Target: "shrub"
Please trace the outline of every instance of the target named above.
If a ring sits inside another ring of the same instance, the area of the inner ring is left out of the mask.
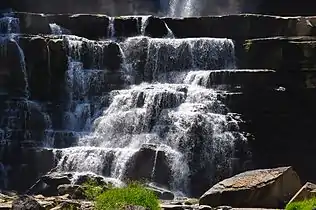
[[[151,210],[160,210],[158,198],[156,196],[153,191],[147,189],[139,183],[130,183],[127,187],[121,188],[113,188],[108,190],[104,192],[96,198],[95,206],[97,210],[114,210],[121,209],[126,206],[130,205],[141,206],[147,208]]]
[[[307,199],[303,201],[295,202],[291,203],[286,206],[286,210],[311,210],[315,208],[316,208],[316,198],[310,198],[312,199]]]

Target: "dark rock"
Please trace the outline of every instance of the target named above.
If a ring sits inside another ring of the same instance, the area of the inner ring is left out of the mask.
[[[137,17],[129,16],[125,16],[127,17],[121,16],[123,17],[116,17],[113,22],[114,24],[114,36],[119,38],[120,37],[130,37],[134,36],[139,35],[139,31],[138,26],[139,28],[138,22],[139,22]]]
[[[150,16],[152,17],[148,17],[147,21],[146,19],[145,35],[151,37],[155,37],[159,38],[164,37],[168,35],[168,31],[166,23],[161,19],[156,17]]]
[[[282,168],[267,169],[248,171],[237,175],[231,178],[222,181],[215,185],[200,198],[200,204],[213,206],[228,205],[235,207],[251,207],[274,208],[283,208],[285,204],[298,190],[301,186],[300,181],[298,176],[291,167],[280,167]]]
[[[69,194],[71,198],[76,199],[86,199],[85,192],[82,186],[78,185],[75,185],[65,184],[63,185],[59,185],[57,189],[60,196],[61,195]]]
[[[1,51],[0,56],[0,61],[1,65],[0,70],[0,83],[1,89],[3,89],[13,97],[24,98],[28,96],[27,83],[27,79],[26,70],[23,51],[21,49],[18,43],[13,39],[7,38],[9,37],[5,37],[0,39],[0,47],[7,50]]]
[[[12,205],[12,209],[15,210],[44,210],[44,209],[34,198],[27,196],[22,196],[17,199],[13,201]]]
[[[276,70],[277,74],[275,76],[279,84],[280,85],[286,88],[296,89],[301,88],[315,88],[315,76],[314,72],[315,68],[315,57],[314,53],[316,40],[311,37],[300,37],[296,38],[273,38],[249,40],[244,43],[244,53],[237,53],[241,56],[239,60],[241,61],[240,66],[241,68],[245,66],[249,68],[267,68]]]
[[[294,195],[294,197],[288,202],[290,203],[302,201],[307,199],[314,198],[316,195],[316,185],[312,183],[308,182]]]
[[[50,23],[55,23],[63,28],[68,29],[71,34],[86,38],[91,39],[97,40],[99,38],[108,36],[107,35],[107,29],[109,24],[109,20],[108,16],[104,15],[82,14],[70,15],[66,15],[62,14],[64,15],[48,15],[47,17]]]
[[[127,165],[130,166],[126,169],[125,176],[126,178],[132,180],[150,180],[156,183],[158,183],[164,186],[168,186],[171,174],[171,170],[168,164],[168,161],[165,153],[161,150],[155,151],[158,149],[156,145],[144,145],[138,152],[134,154]]]
[[[49,66],[49,49],[46,41],[44,37],[38,36],[32,37],[22,37],[18,40],[20,44],[23,49],[25,57],[26,69],[28,77],[29,89],[30,93],[30,97],[32,100],[43,101],[51,100],[50,96],[51,84],[51,70]]]
[[[62,174],[57,172],[53,172],[53,173],[48,174],[42,177],[41,180],[48,185],[52,187],[56,187],[56,190],[59,185],[71,184],[69,183],[71,183],[70,179],[72,178],[72,174],[71,173],[67,174]]]
[[[296,17],[286,18],[275,16],[240,14],[242,15],[230,15],[218,16],[200,17],[178,18],[163,18],[163,19],[176,37],[182,38],[187,37],[206,37],[229,38],[236,40],[280,36],[308,36],[312,34],[312,27],[310,22],[313,22],[314,17],[311,17],[311,21],[308,22],[309,18],[300,18]],[[224,25],[228,27],[220,27]],[[183,30],[184,27],[188,30]],[[260,27],[264,25],[267,27]]]
[[[16,17],[19,18],[20,22],[20,27],[21,33],[28,34],[50,34],[51,32],[51,28],[50,30],[49,23],[47,18],[44,14],[26,13],[15,13]]]

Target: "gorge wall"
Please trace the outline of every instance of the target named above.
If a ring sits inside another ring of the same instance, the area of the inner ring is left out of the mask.
[[[315,101],[315,17],[296,17],[288,18],[258,15],[237,15],[183,18],[163,18],[148,16],[111,17],[104,15],[49,15],[22,13],[8,13],[1,16],[0,27],[0,81],[1,113],[0,136],[1,141],[0,154],[1,188],[18,190],[23,192],[29,188],[43,175],[52,170],[59,172],[94,173],[122,181],[129,179],[144,179],[172,190],[198,197],[215,182],[238,172],[251,168],[293,165],[303,179],[314,180],[316,169],[314,165],[301,164],[314,158],[313,151],[315,144],[312,138]]]
[[[16,11],[25,12],[52,13],[98,13],[110,15],[116,15],[149,14],[170,15],[170,6],[175,2],[178,4],[182,4],[180,0],[130,0],[126,1],[118,0],[82,0],[78,1],[70,0],[63,1],[59,0],[52,1],[26,0],[22,2],[18,0],[3,0],[0,5],[0,9],[11,8]],[[195,0],[191,7],[192,10],[196,10],[190,15],[220,15],[227,14],[250,13],[254,13],[272,15],[280,15],[289,16],[304,15],[306,16],[315,14],[315,11],[312,0],[303,0],[299,1],[295,0],[290,0],[285,2],[281,0],[207,0]]]

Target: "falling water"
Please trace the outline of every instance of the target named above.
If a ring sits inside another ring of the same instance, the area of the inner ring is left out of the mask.
[[[238,128],[238,122],[219,99],[224,93],[200,86],[191,81],[191,72],[199,70],[235,68],[234,46],[231,40],[206,38],[196,39],[154,39],[146,37],[128,38],[123,45],[121,51],[124,55],[124,67],[131,69],[136,66],[130,64],[141,49],[132,47],[140,42],[147,43],[147,59],[144,66],[144,79],[155,84],[145,83],[130,86],[125,89],[111,91],[109,97],[109,105],[93,123],[91,133],[80,137],[76,147],[68,148],[54,151],[60,156],[57,169],[61,171],[92,172],[105,176],[123,180],[132,173],[131,162],[142,150],[146,145],[157,145],[157,147],[149,148],[148,151],[153,151],[154,160],[149,171],[149,180],[157,175],[156,165],[163,160],[156,155],[158,150],[164,154],[168,163],[168,167],[171,171],[171,177],[169,181],[170,188],[174,190],[189,193],[191,170],[197,160],[199,165],[194,166],[196,170],[209,169],[205,176],[212,180],[217,170],[225,170],[230,168],[230,159],[233,155],[234,143],[237,139],[245,139],[239,132],[230,130],[231,127]],[[80,41],[69,42],[71,58],[68,73],[73,76],[75,71],[82,71],[82,63],[78,62],[80,58]],[[195,148],[200,148],[198,160],[196,158]],[[72,91],[67,91],[72,94],[76,92],[71,82]],[[89,86],[85,86],[80,92],[84,93]],[[68,76],[73,82],[78,79]],[[128,53],[131,49],[136,51]],[[81,82],[86,81],[80,77]]]
[[[107,30],[107,37],[111,39],[113,39],[115,36],[115,24],[114,26],[115,22],[115,18],[113,17],[109,17],[109,24]]]
[[[7,16],[9,17],[4,17],[0,18],[0,34],[4,34],[19,33],[20,31],[19,23],[19,19],[14,17],[11,17]]]
[[[172,17],[187,17],[194,16],[198,15],[198,8],[197,8],[199,1],[197,0],[184,0],[186,1],[178,0],[170,0],[169,5],[169,11],[168,15]]]
[[[60,35],[63,34],[61,27],[55,23],[50,23],[52,24],[49,24],[52,34],[56,35]]]

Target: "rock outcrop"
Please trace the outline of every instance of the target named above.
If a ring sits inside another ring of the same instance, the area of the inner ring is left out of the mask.
[[[267,169],[248,171],[222,181],[215,185],[201,197],[199,203],[203,205],[217,206],[228,205],[235,207],[251,207],[274,208],[280,208],[284,207],[286,203],[301,187],[300,180],[295,171],[290,167],[280,167],[282,168]]]

